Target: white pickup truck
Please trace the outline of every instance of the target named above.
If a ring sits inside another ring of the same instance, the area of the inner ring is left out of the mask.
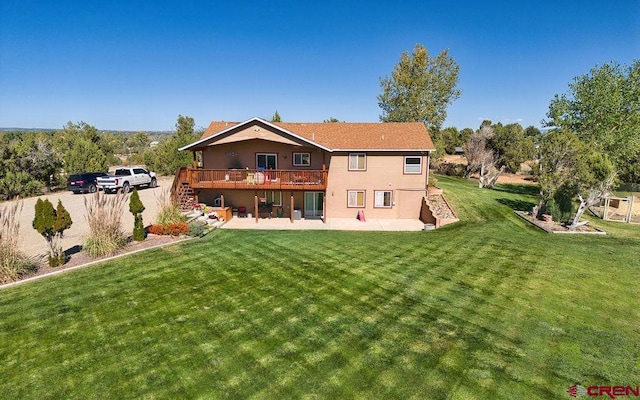
[[[123,193],[128,193],[132,187],[147,186],[152,188],[157,186],[157,178],[155,173],[139,167],[125,167],[116,169],[114,174],[97,178],[97,185],[105,191],[105,193],[121,191]]]

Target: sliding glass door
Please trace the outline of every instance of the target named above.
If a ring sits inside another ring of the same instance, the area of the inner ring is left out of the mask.
[[[304,197],[304,212],[305,210],[304,219],[318,219],[322,218],[324,214],[323,210],[324,198],[324,192],[305,192]]]

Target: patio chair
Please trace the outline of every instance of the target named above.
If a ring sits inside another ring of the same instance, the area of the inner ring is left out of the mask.
[[[238,208],[238,212],[237,216],[240,218],[246,218],[247,216],[247,211],[246,207],[241,206],[239,207]]]

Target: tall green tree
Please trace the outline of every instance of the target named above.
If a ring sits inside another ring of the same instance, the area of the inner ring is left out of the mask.
[[[0,136],[0,200],[10,199],[16,196],[27,196],[40,193],[44,186],[50,187],[54,183],[62,165],[62,160],[52,146],[52,136],[43,132],[2,132]]]
[[[278,112],[276,109],[275,114],[274,114],[271,120],[271,122],[277,122],[275,123],[282,122],[281,117]]]
[[[539,202],[536,209],[538,214],[543,213],[551,214],[562,222],[571,221],[570,228],[574,229],[581,225],[580,219],[584,211],[589,207],[599,203],[603,198],[609,194],[616,176],[614,167],[607,155],[588,142],[583,141],[576,133],[568,130],[556,129],[547,133],[541,141],[538,178],[540,186]],[[575,211],[574,204],[576,197],[579,202],[579,207]]]
[[[576,77],[569,85],[567,93],[554,96],[550,103],[547,118],[543,123],[550,127],[556,127],[575,132],[581,140],[590,143],[597,149],[606,154],[620,174],[620,180],[634,182],[640,180],[640,60],[635,60],[631,66],[622,66],[615,62],[607,63],[601,66],[596,66],[587,74]]]
[[[422,44],[416,44],[411,56],[405,51],[389,77],[380,78],[380,84],[382,92],[378,97],[379,105],[383,111],[380,119],[384,122],[424,122],[430,129],[439,130],[447,117],[447,107],[460,96],[462,90],[456,89],[459,79],[459,66],[449,54],[446,49],[435,57],[431,58],[427,49]]]
[[[95,127],[82,121],[77,123],[68,122],[63,129],[55,132],[53,140],[56,151],[61,154],[64,161],[64,169],[66,174],[69,174],[88,171],[106,171],[111,163],[118,161],[115,157],[113,144],[102,138]]]
[[[495,152],[497,159],[497,164],[505,167],[508,172],[514,173],[518,172],[522,163],[535,157],[535,144],[533,140],[525,135],[525,132],[521,125],[517,123],[505,125],[499,123],[493,125],[495,132],[490,141],[489,145]]]
[[[179,115],[176,124],[176,130],[171,136],[163,138],[157,146],[145,152],[144,159],[146,166],[150,169],[162,175],[171,175],[175,174],[178,168],[192,165],[193,161],[193,157],[191,152],[178,151],[178,149],[198,139],[202,132],[194,130],[195,123],[192,117]]]
[[[74,141],[70,148],[65,154],[65,169],[69,174],[88,171],[94,171],[96,172],[107,171],[109,165],[107,158],[98,145],[88,140],[82,138]]]

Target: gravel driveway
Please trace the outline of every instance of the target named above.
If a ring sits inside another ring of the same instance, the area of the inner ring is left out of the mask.
[[[56,207],[59,199],[70,214],[73,224],[64,234],[62,241],[62,246],[65,251],[81,244],[88,235],[88,225],[85,218],[86,213],[84,198],[92,194],[74,194],[68,191],[62,191],[40,196],[40,198],[47,198]],[[35,211],[35,204],[38,197],[22,199],[23,206],[20,216],[20,249],[28,255],[38,255],[45,254],[48,250],[45,239],[32,227]],[[142,188],[138,192],[145,209],[143,213],[143,221],[146,226],[154,222],[158,211],[158,201],[164,191],[168,194],[174,177],[159,177],[157,188]],[[127,235],[132,235],[134,219],[128,208],[129,201],[127,200],[121,221],[123,232]],[[13,202],[0,202],[0,207],[5,206]]]

